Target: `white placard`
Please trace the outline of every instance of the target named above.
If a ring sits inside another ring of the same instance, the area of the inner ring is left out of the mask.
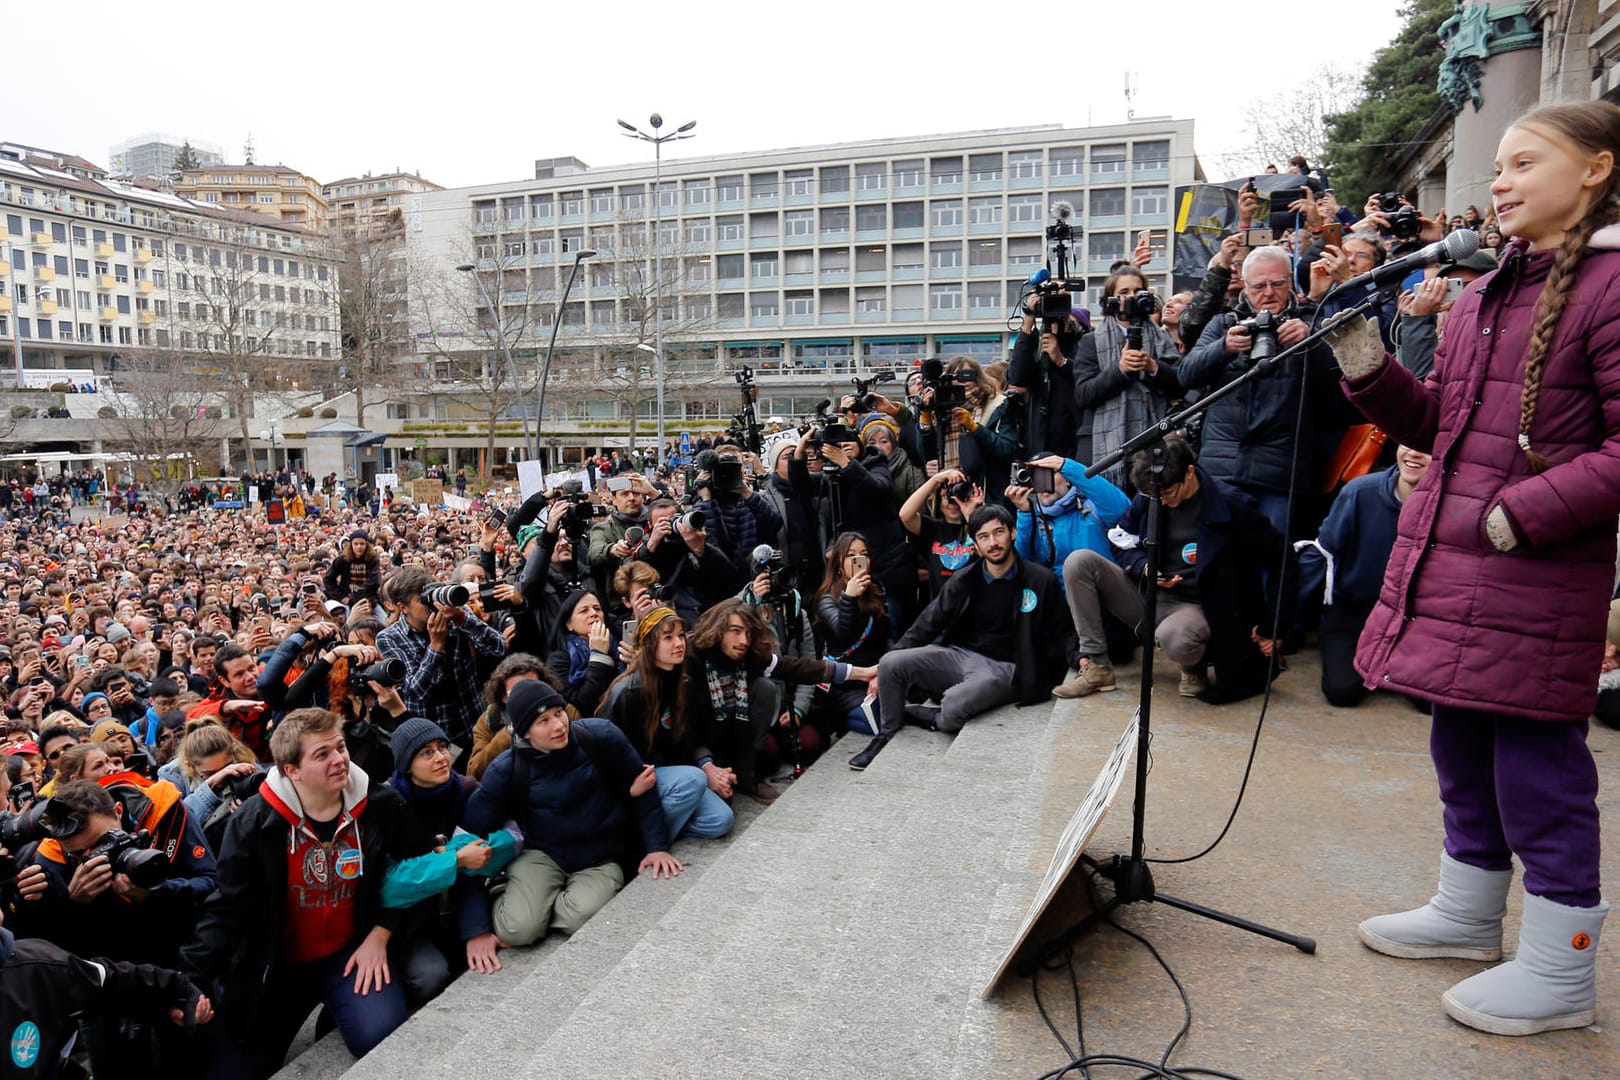
[[[442,503],[449,509],[460,512],[470,512],[472,505],[472,499],[451,494],[442,495]]]
[[[546,485],[543,466],[542,462],[530,459],[518,462],[517,467],[520,495],[525,500],[535,494],[546,490]]]
[[[1136,742],[1140,715],[1138,710],[1112,750],[1102,769],[1064,829],[1045,875],[1008,949],[981,992],[981,999],[988,999],[1031,930],[1074,868],[1117,793]]]
[[[374,488],[380,498],[386,489],[391,489],[395,493],[399,493],[400,487],[398,475],[393,473],[380,473],[375,476]]]

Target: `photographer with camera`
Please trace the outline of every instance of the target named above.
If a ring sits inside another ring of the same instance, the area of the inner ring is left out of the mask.
[[[1034,456],[1043,452],[1067,456],[1077,453],[1075,437],[1081,426],[1081,415],[1075,404],[1075,363],[1085,334],[1080,321],[1070,314],[1060,319],[1040,320],[1037,314],[1047,295],[1036,291],[1024,299],[1022,323],[1015,339],[1007,372],[1008,389],[1026,395],[1028,418],[1024,441],[1024,453]],[[1068,296],[1067,290],[1059,289],[1061,295]]]
[[[182,739],[176,757],[159,770],[159,778],[172,784],[183,794],[186,811],[202,830],[212,849],[217,851],[229,815],[256,792],[265,772],[248,747],[215,721],[195,721]]]
[[[399,689],[407,673],[402,661],[384,657],[376,644],[365,644],[358,628],[349,634],[346,642],[335,623],[319,622],[307,624],[282,643],[308,641],[302,672],[284,689],[276,715],[298,708],[327,708],[343,716],[351,759],[370,775],[381,775],[391,766],[392,756],[387,737],[408,711]],[[261,673],[261,679],[273,686],[281,682],[283,650],[279,650]]]
[[[1318,342],[1302,357],[1294,357],[1249,387],[1216,403],[1204,417],[1199,467],[1210,476],[1230,483],[1257,500],[1261,511],[1283,536],[1292,538],[1288,509],[1290,485],[1297,475],[1296,500],[1301,510],[1316,485],[1316,447],[1333,445],[1354,414],[1337,391],[1339,372],[1330,348]],[[1310,311],[1296,304],[1291,256],[1278,247],[1260,247],[1251,252],[1243,264],[1243,297],[1236,312],[1219,314],[1206,327],[1199,342],[1177,365],[1176,375],[1187,389],[1215,389],[1238,377],[1252,365],[1306,338]],[[1301,436],[1296,442],[1295,429],[1303,398],[1305,413]]]
[[[694,621],[703,610],[736,593],[744,579],[721,550],[710,542],[705,529],[706,513],[697,509],[684,510],[672,499],[659,497],[650,505],[647,534],[635,557],[657,571],[660,579],[657,601],[671,605],[686,619]]]
[[[812,622],[783,552],[768,545],[760,545],[751,553],[750,566],[757,574],[737,597],[758,611],[776,640],[781,655],[812,660],[819,659]],[[825,749],[818,730],[804,726],[815,694],[815,686],[801,683],[792,689],[783,681],[775,679],[776,691],[784,707],[765,749],[772,755],[788,760],[797,773]]]
[[[706,516],[704,526],[709,542],[728,558],[739,579],[749,577],[749,554],[762,542],[774,540],[783,524],[772,503],[750,487],[744,466],[753,471],[752,462],[746,462],[739,447],[727,444],[698,455],[700,500],[694,506]]]
[[[825,575],[815,597],[815,610],[828,660],[875,667],[889,647],[892,635],[882,584],[872,576],[871,550],[863,535],[848,531],[837,538],[828,555]],[[850,682],[818,686],[809,717],[825,743],[851,727],[853,716],[871,692],[867,683]],[[872,727],[870,721],[863,717],[863,726]]]
[[[593,589],[578,589],[563,600],[553,636],[560,644],[548,656],[547,667],[564,680],[563,698],[580,715],[591,715],[612,681],[623,668],[619,660],[618,636],[613,632],[600,599]]]
[[[915,563],[892,502],[892,480],[886,458],[876,447],[863,448],[858,432],[837,423],[822,429],[812,428],[796,450],[789,469],[796,482],[808,487],[812,481],[807,462],[812,453],[821,460],[819,477],[822,509],[821,536],[833,539],[845,531],[858,531],[869,538],[874,547],[875,574],[884,584],[892,624],[906,627],[915,616],[917,585]]]
[[[646,502],[657,494],[651,486],[641,475],[615,476],[606,482],[612,510],[607,516],[591,525],[589,530],[588,565],[596,577],[598,589],[604,589],[618,565],[635,554],[635,545],[626,540],[626,534],[632,528],[646,529],[649,523]]]
[[[1087,478],[1084,464],[1052,455],[1015,465],[1007,496],[1017,509],[1014,547],[1020,558],[1029,560],[1061,574],[1068,556],[1077,550],[1090,550],[1106,556],[1109,552],[1108,531],[1114,527],[1129,505],[1129,497],[1102,475]]]
[[[984,504],[984,492],[959,469],[946,469],[934,475],[909,498],[898,514],[901,525],[916,540],[916,545],[923,555],[923,566],[927,575],[927,593],[930,598],[938,596],[948,578],[968,565],[978,555],[966,525],[975,511]],[[925,513],[931,502],[938,507],[938,517]]]
[[[813,580],[822,563],[820,513],[815,487],[794,485],[791,474],[793,454],[802,439],[797,431],[790,429],[771,436],[765,440],[764,461],[770,473],[759,493],[771,503],[783,523],[775,538],[774,546],[784,551],[797,580]]]
[[[1148,288],[1146,277],[1135,267],[1126,267],[1112,273],[1103,285],[1104,315],[1093,332],[1080,342],[1073,372],[1074,404],[1081,417],[1075,459],[1092,462],[1108,456],[1133,435],[1157,423],[1169,413],[1171,401],[1180,397],[1182,389],[1174,368],[1181,357],[1171,337],[1153,320],[1159,309],[1158,299]],[[1126,467],[1122,461],[1101,474],[1114,488],[1123,489],[1129,484]],[[1070,453],[1053,450],[1056,456],[1068,458]]]
[[[466,587],[436,583],[424,567],[409,565],[396,570],[388,578],[386,591],[400,610],[400,619],[379,632],[375,645],[384,657],[404,662],[407,675],[398,688],[408,714],[435,721],[461,749],[463,762],[471,744],[472,727],[478,718],[480,692],[478,655],[495,658],[506,656],[507,644],[503,637],[465,609]]]
[[[925,456],[939,460],[943,468],[959,467],[994,500],[1001,501],[1009,466],[1017,453],[1019,417],[1011,402],[975,359],[958,355],[941,364],[936,360],[925,362],[925,370],[939,372],[922,394],[924,410],[921,416]]]

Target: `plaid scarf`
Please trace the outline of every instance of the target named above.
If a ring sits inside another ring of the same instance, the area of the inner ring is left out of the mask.
[[[748,688],[745,669],[731,668],[722,670],[715,661],[705,661],[705,668],[708,690],[717,723],[734,722],[746,725],[750,720]]]

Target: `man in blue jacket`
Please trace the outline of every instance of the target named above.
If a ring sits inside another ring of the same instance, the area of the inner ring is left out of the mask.
[[[1015,549],[1019,557],[1057,571],[1074,551],[1088,550],[1107,555],[1110,551],[1107,532],[1117,524],[1131,502],[1124,492],[1102,476],[1087,478],[1084,465],[1071,459],[1050,455],[1029,461],[1030,467],[1052,473],[1052,491],[1035,494],[1030,487],[1009,486],[1005,494],[1017,509]]]
[[[491,764],[467,806],[461,827],[478,836],[488,835],[512,818],[523,828],[525,849],[509,866],[507,887],[492,905],[495,931],[503,945],[511,946],[537,943],[550,928],[570,935],[606,904],[625,883],[623,863],[635,859],[628,830],[634,824],[642,852],[637,871],[651,870],[653,878],[677,876],[683,868],[672,856],[651,768],[644,764],[626,738],[610,721],[592,718],[570,723],[562,696],[543,681],[528,680],[512,688],[505,706],[514,744]]]

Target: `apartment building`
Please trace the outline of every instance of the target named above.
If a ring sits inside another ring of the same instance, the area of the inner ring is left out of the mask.
[[[1200,177],[1190,120],[1146,119],[1097,128],[1024,127],[665,161],[657,184],[651,161],[596,170],[572,158],[546,159],[536,179],[423,193],[405,223],[414,261],[412,311],[424,391],[392,415],[442,421],[461,415],[446,385],[463,356],[490,370],[502,345],[511,347],[528,383],[560,318],[543,430],[568,442],[621,443],[634,414],[641,443],[651,438],[655,406],[649,380],[650,348],[661,328],[668,365],[668,430],[723,427],[739,405],[729,371],[746,364],[760,377],[760,415],[803,416],[824,396],[849,390],[851,377],[905,369],[927,356],[967,354],[988,363],[1005,357],[1010,344],[1009,321],[1027,278],[1051,256],[1044,234],[1054,202],[1070,203],[1079,237],[1071,253],[1071,276],[1085,279],[1091,305],[1111,263],[1130,254],[1139,230],[1154,231],[1156,256],[1147,273],[1159,291],[1166,287],[1173,190]],[[577,255],[590,250],[565,307],[557,308]],[[490,302],[455,267],[469,263],[477,267]],[[446,281],[460,288],[464,304],[444,302]]]
[[[392,221],[402,219],[406,202],[410,195],[443,190],[441,186],[416,174],[397,171],[378,175],[368,173],[358,177],[349,177],[323,185],[322,195],[327,207],[329,231],[335,236],[375,233],[388,230]]]
[[[327,202],[320,183],[295,169],[282,166],[220,164],[184,171],[172,186],[175,194],[194,201],[231,210],[252,211],[285,225],[299,226],[313,234],[323,234],[327,227]]]
[[[108,179],[76,175],[32,155],[20,161],[0,157],[0,284],[0,340],[10,346],[11,364],[0,365],[0,380],[31,386],[92,383],[120,370],[120,363],[143,348],[180,351],[197,357],[198,372],[219,371],[219,357],[251,358],[255,382],[299,377],[312,360],[334,362],[340,353],[337,261],[323,240],[274,220]]]

